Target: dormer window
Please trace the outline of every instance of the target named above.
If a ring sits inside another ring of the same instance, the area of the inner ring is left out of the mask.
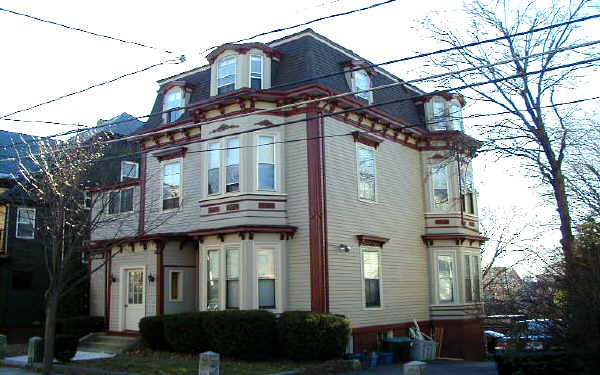
[[[263,57],[259,55],[250,55],[250,87],[257,90],[263,89]]]
[[[358,70],[353,72],[353,78],[354,86],[353,91],[367,90],[371,88],[371,80],[369,76],[366,71],[362,70]],[[356,97],[363,99],[371,103],[372,101],[372,91],[364,91],[366,92],[355,93]]]
[[[458,102],[454,101],[451,101],[449,107],[449,116],[452,129],[453,130],[455,130],[464,131],[463,124],[462,112],[462,108]]]
[[[217,94],[219,95],[234,91],[235,87],[236,77],[236,57],[232,56],[224,59],[220,61],[218,65],[217,90]]]
[[[429,123],[429,129],[433,131],[443,131],[447,130],[464,131],[463,125],[462,108],[461,104],[455,99],[449,100],[443,97],[435,97],[432,101],[432,117]]]
[[[173,122],[179,119],[182,115],[184,111],[183,109],[175,110],[184,106],[183,100],[184,98],[184,90],[180,87],[175,87],[167,92],[165,96],[163,111],[166,112],[166,118],[168,123]]]

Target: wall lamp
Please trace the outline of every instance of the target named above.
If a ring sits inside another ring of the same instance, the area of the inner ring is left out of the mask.
[[[353,249],[349,246],[344,244],[340,244],[336,247],[341,251],[342,251],[346,253],[350,252]]]
[[[110,278],[111,282],[118,282],[118,279],[112,274],[111,273]]]
[[[152,283],[155,281],[155,276],[151,274],[148,274],[148,280],[151,284]]]

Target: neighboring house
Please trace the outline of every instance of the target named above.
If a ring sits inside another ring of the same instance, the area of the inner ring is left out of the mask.
[[[523,290],[524,282],[513,267],[491,267],[483,279],[485,297],[486,301],[507,301],[515,298],[520,299]]]
[[[36,324],[40,324],[43,319],[44,303],[44,294],[48,285],[48,279],[43,256],[43,246],[37,238],[36,218],[37,208],[23,195],[17,181],[20,175],[17,158],[22,161],[27,168],[33,168],[25,157],[29,152],[36,153],[39,149],[36,143],[39,138],[24,134],[14,132],[0,131],[0,327],[28,327]]]
[[[126,226],[118,219],[91,233],[92,268],[106,262],[106,266],[92,278],[91,307],[93,314],[104,314],[109,332],[137,331],[140,318],[146,316],[218,309],[264,309],[275,312],[294,310],[324,311],[348,316],[353,328],[350,350],[371,349],[384,334],[404,335],[415,318],[425,331],[432,327],[445,328],[444,355],[478,358],[482,353],[479,247],[482,242],[469,162],[457,167],[456,157],[447,157],[458,141],[468,155],[480,144],[463,133],[461,111],[464,101],[460,95],[431,95],[407,84],[292,108],[283,106],[308,99],[403,81],[336,43],[309,29],[269,43],[225,44],[207,55],[208,65],[161,80],[151,119],[134,137],[143,152],[139,168],[141,178],[126,185],[133,190],[133,206],[126,214],[137,221]],[[117,185],[95,193],[105,197],[121,190]],[[401,102],[366,108],[393,100]],[[119,211],[106,216],[119,219]],[[313,77],[342,72],[322,79]]]

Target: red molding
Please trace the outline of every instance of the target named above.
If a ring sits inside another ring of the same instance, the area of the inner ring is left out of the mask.
[[[213,229],[207,229],[199,230],[187,233],[188,236],[195,237],[201,237],[213,235],[221,235],[239,233],[283,233],[291,235],[295,234],[297,227],[286,225],[281,226],[273,225],[239,225],[241,226],[236,226]]]
[[[307,148],[309,211],[309,233],[311,292],[311,311],[328,312],[329,308],[328,294],[327,259],[326,241],[324,233],[324,207],[323,164],[322,125],[320,120],[316,116],[320,113],[317,108],[312,107],[307,113]]]
[[[220,126],[211,131],[211,134],[216,133],[222,132],[227,130],[232,129],[239,128],[239,125],[235,125],[221,124]]]
[[[382,331],[393,329],[407,328],[415,325],[412,321],[410,322],[406,322],[393,324],[368,326],[364,327],[352,328],[352,334],[361,334]],[[423,321],[418,321],[419,327],[427,326],[431,325],[432,320],[421,320]]]
[[[253,200],[270,200],[269,195],[253,193],[245,193],[247,194],[243,194],[232,196],[234,197],[253,196],[264,197],[266,198],[258,199],[242,199],[235,201],[225,201],[216,203],[212,203],[204,205],[201,205],[201,207],[205,207],[209,205],[218,204],[222,204],[240,201]],[[227,199],[232,197],[225,196],[223,197],[210,198],[201,200],[197,201],[202,204],[202,203],[221,200]],[[276,198],[281,199],[276,201],[286,201],[286,197],[277,196],[273,196]]]
[[[139,214],[138,235],[143,235],[145,231],[145,226],[146,186],[146,181],[147,159],[147,153],[142,153],[140,163],[140,201]]]
[[[156,248],[157,264],[156,277],[155,284],[156,282],[157,303],[156,305],[157,315],[163,315],[164,313],[164,256],[164,252],[165,242],[160,240],[155,240]]]
[[[483,236],[458,233],[454,233],[452,234],[427,234],[421,236],[423,241],[428,245],[433,245],[434,241],[439,240],[455,240],[457,245],[461,244],[466,240],[471,242],[477,241],[481,244],[487,240],[487,238]]]
[[[238,203],[234,203],[232,204],[227,204],[226,206],[226,210],[229,211],[239,211],[240,206],[239,205]]]
[[[212,203],[200,205],[200,207],[207,207],[232,203],[245,202],[250,201],[254,201],[265,202],[263,201],[272,202],[285,202],[288,200],[286,199],[263,199],[250,198],[246,199],[242,199],[227,201]],[[218,198],[221,199],[227,199],[225,198]]]
[[[448,224],[451,222],[447,219],[438,219],[433,222],[436,224]]]
[[[286,211],[287,210],[267,209],[246,209],[242,210],[228,210],[224,212],[209,213],[201,216],[205,217],[210,216],[224,215],[244,212],[280,212],[285,213]],[[263,218],[265,217],[260,216],[256,216],[258,217]],[[279,218],[284,218],[282,217],[276,217]]]
[[[140,183],[140,179],[131,179],[133,180],[128,180],[113,184],[90,189],[88,191],[93,193],[96,192],[100,192],[105,191],[122,189],[134,186],[136,186]]]
[[[258,43],[254,42],[255,43],[234,44],[230,43],[224,44],[220,46],[206,56],[207,59],[211,65],[214,64],[215,60],[224,52],[228,50],[234,51],[240,54],[246,54],[252,49],[258,49],[262,51],[267,57],[281,59],[282,53],[271,47],[267,45],[262,43]]]
[[[262,201],[258,203],[258,208],[261,209],[274,209],[276,208],[276,204],[273,202],[262,202]]]
[[[208,207],[208,213],[215,213],[220,212],[220,206],[210,206],[212,207]]]
[[[358,131],[357,131],[352,132],[352,133],[354,141],[355,142],[361,143],[371,147],[378,148],[379,144],[383,142],[383,140],[374,136]]]
[[[356,235],[357,238],[360,246],[377,246],[382,248],[385,243],[389,241],[389,238],[382,237],[371,235]]]
[[[374,67],[368,62],[364,60],[349,60],[339,64],[343,67],[348,67],[353,69],[360,68],[361,68],[366,71],[368,75],[372,78],[374,77],[376,73],[375,72]]]
[[[107,263],[105,263],[105,329],[108,330],[110,329],[110,305],[111,297],[112,275],[112,254],[110,249],[105,251],[105,258],[107,259]]]
[[[183,157],[185,156],[187,149],[187,147],[177,147],[179,148],[175,148],[160,152],[159,152],[152,154],[155,157],[160,161],[173,159]]]

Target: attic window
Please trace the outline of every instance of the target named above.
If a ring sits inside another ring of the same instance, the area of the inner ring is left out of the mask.
[[[218,95],[224,94],[229,92],[234,91],[235,87],[236,77],[236,57],[232,56],[224,59],[218,63],[218,67],[217,90]]]
[[[353,82],[354,84],[353,91],[367,90],[371,88],[371,79],[365,70],[358,70],[353,72]],[[371,103],[372,101],[372,91],[363,91],[365,92],[355,93],[356,97],[363,99]]]
[[[165,96],[163,111],[166,112],[166,118],[168,123],[173,122],[179,119],[182,115],[184,111],[183,109],[176,109],[184,106],[183,99],[183,89],[180,87],[175,87],[168,91]]]

